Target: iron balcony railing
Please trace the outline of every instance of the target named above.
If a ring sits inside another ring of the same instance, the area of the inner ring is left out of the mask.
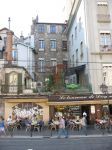
[[[100,45],[100,51],[105,52],[112,52],[112,45]]]
[[[21,85],[1,85],[1,94],[19,94],[23,93],[23,86]]]

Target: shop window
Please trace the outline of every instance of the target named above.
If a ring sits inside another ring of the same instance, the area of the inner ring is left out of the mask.
[[[18,118],[24,119],[28,117],[29,118],[30,118],[34,115],[38,116],[36,117],[39,118],[41,117],[42,119],[43,113],[43,108],[39,105],[35,104],[37,103],[28,102],[30,103],[25,102],[27,103],[24,102],[22,103],[20,103],[13,107],[12,108],[13,115],[14,115]]]

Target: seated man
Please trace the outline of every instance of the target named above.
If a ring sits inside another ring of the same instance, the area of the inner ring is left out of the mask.
[[[12,123],[12,119],[10,115],[7,120],[7,125],[13,124]]]

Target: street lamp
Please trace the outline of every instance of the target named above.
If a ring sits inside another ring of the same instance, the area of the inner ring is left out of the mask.
[[[108,105],[108,117],[109,125],[108,123],[109,127],[108,130],[110,127],[110,114],[109,103],[108,90],[108,86],[103,83],[100,85],[100,89],[102,92],[103,93],[107,95]]]

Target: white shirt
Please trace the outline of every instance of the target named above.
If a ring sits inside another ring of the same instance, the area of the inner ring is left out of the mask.
[[[83,116],[87,116],[87,113],[85,112],[83,112]]]

